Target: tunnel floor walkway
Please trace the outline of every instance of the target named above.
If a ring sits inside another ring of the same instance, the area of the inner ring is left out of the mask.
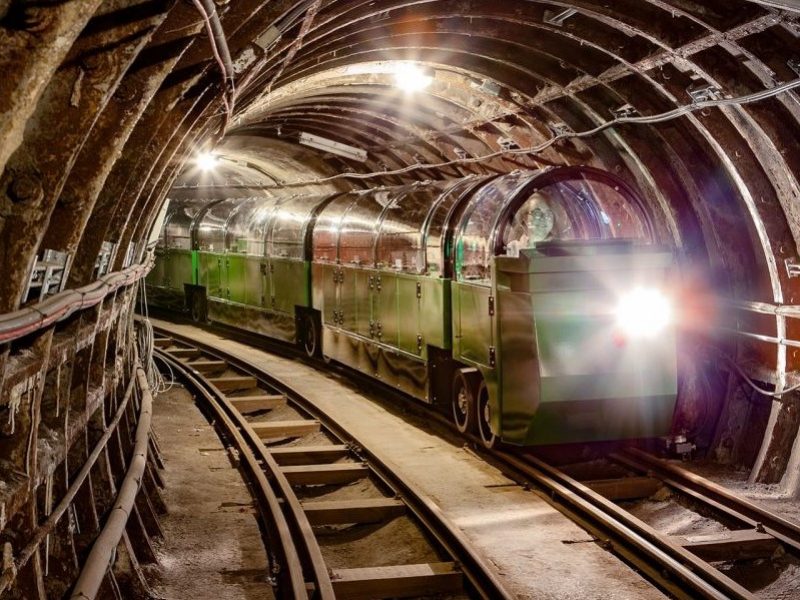
[[[160,519],[165,535],[157,550],[159,564],[147,570],[147,576],[156,598],[163,600],[220,600],[273,599],[272,589],[266,580],[267,570],[265,553],[251,495],[213,428],[202,414],[187,391],[178,385],[156,397],[154,408],[155,429],[166,466],[163,475],[165,482],[164,498],[169,512]]]

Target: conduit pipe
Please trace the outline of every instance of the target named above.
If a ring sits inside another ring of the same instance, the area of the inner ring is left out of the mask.
[[[70,600],[94,600],[105,576],[112,564],[116,549],[121,539],[141,484],[146,464],[152,413],[152,397],[145,372],[140,364],[136,365],[136,378],[142,396],[139,419],[136,431],[134,451],[128,469],[112,509],[102,531],[95,541],[73,590]]]
[[[97,305],[106,297],[120,288],[134,283],[146,275],[155,263],[152,256],[145,262],[104,276],[92,283],[77,289],[63,291],[32,306],[23,308],[0,316],[0,344],[10,342],[67,318],[75,312]]]
[[[223,29],[213,0],[191,0],[204,20],[212,52],[219,66],[223,80],[223,100],[226,110],[226,116],[222,133],[224,134],[233,116],[235,97],[235,90],[234,69],[226,37]]]

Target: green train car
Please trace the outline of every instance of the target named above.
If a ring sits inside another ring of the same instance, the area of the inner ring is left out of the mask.
[[[460,431],[476,431],[488,447],[500,440],[517,446],[652,437],[669,434],[677,391],[676,336],[668,294],[673,263],[672,254],[657,246],[644,205],[630,187],[609,173],[587,167],[565,167],[349,192],[325,197],[270,197],[172,201],[156,249],[156,265],[147,280],[149,299],[153,305],[189,310],[195,320],[218,322],[304,346],[308,353],[343,363],[451,413]]]

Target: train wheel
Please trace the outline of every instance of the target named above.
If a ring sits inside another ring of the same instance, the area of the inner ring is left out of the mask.
[[[194,292],[191,296],[191,317],[193,321],[197,323],[204,322],[206,321],[205,315],[204,298],[202,293]]]
[[[485,382],[481,381],[478,389],[477,396],[476,417],[478,430],[484,445],[488,448],[492,448],[496,445],[497,439],[496,434],[492,431],[491,422],[491,406],[489,400],[488,388],[486,386]]]
[[[471,432],[474,428],[475,402],[476,393],[480,376],[476,369],[461,369],[455,372],[452,393],[452,408],[454,421],[460,433]]]
[[[307,312],[304,317],[303,325],[303,345],[306,353],[309,357],[313,357],[317,355],[319,343],[319,333],[316,321],[313,315]]]

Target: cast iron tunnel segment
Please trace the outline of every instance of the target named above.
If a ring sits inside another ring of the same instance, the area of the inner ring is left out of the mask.
[[[212,414],[222,436],[237,449],[262,514],[280,597],[296,598],[363,598],[408,597],[435,594],[466,594],[471,597],[510,598],[494,572],[470,546],[465,537],[443,517],[433,503],[390,468],[362,449],[357,440],[294,392],[277,386],[269,375],[222,352],[173,334],[173,338],[156,338],[157,354],[178,373]],[[419,563],[345,568],[328,568],[318,538],[320,528],[386,523],[398,517],[411,517],[442,560]],[[299,497],[307,487],[340,486],[371,479],[385,495],[378,498],[319,499]],[[303,417],[261,421],[253,420],[289,406]],[[319,445],[319,432],[324,432],[333,443]],[[311,435],[315,441],[304,443],[303,437]]]

